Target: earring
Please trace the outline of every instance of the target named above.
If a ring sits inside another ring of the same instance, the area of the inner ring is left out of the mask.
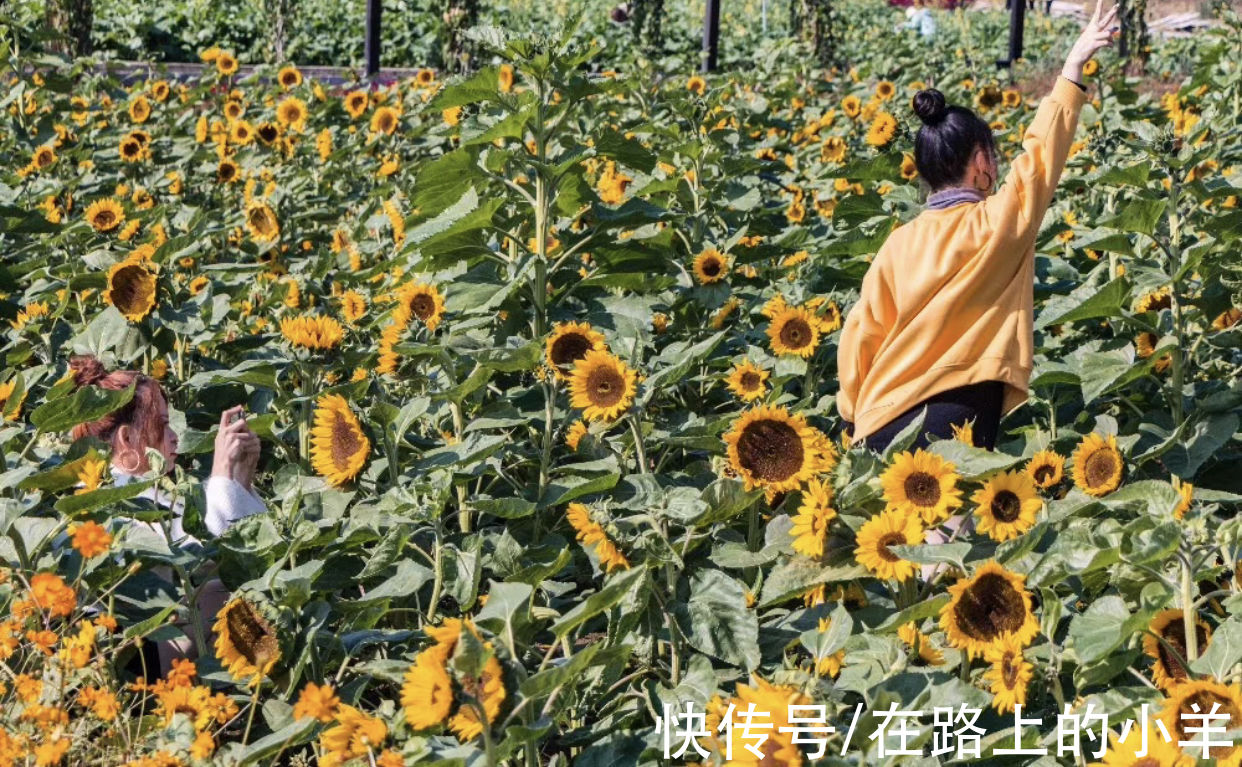
[[[127,474],[134,475],[138,473],[140,462],[136,453],[132,451],[126,451],[117,456],[117,464],[122,471]]]

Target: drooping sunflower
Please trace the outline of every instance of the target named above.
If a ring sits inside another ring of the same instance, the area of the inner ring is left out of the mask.
[[[803,498],[797,514],[793,517],[790,535],[794,538],[793,545],[794,551],[812,558],[823,557],[830,522],[838,516],[831,504],[833,493],[831,485],[816,479],[811,479],[803,490]]]
[[[918,175],[917,166],[912,154],[908,153],[903,153],[903,157],[900,171],[902,178],[909,181],[915,179]]]
[[[215,648],[216,657],[235,679],[256,683],[269,673],[282,656],[275,626],[263,613],[260,608],[245,597],[234,597],[218,614],[213,630],[216,635]]]
[[[413,283],[401,288],[401,300],[409,308],[410,312],[426,326],[429,331],[434,332],[443,318],[445,311],[444,298],[436,286],[425,283]]]
[[[400,699],[405,710],[407,724],[413,729],[420,730],[431,728],[444,722],[450,714],[453,700],[452,682],[445,665],[447,656],[443,645],[434,645],[418,654],[405,675]]]
[[[107,277],[108,285],[104,300],[117,308],[129,321],[137,322],[149,314],[156,304],[156,276],[142,261],[127,259],[116,264],[110,269]]]
[[[702,284],[712,284],[723,280],[727,275],[729,270],[726,258],[716,248],[708,247],[695,257],[693,264],[693,271],[697,280]]]
[[[1242,689],[1237,684],[1227,685],[1212,679],[1186,681],[1176,685],[1168,691],[1160,716],[1173,742],[1203,740],[1203,732],[1196,733],[1187,729],[1208,726],[1222,729],[1226,732],[1242,726]],[[1242,742],[1215,736],[1210,740],[1232,742],[1229,746],[1223,745],[1208,748],[1206,756],[1218,767],[1237,767],[1242,761]],[[1217,718],[1209,726],[1202,718],[1194,719],[1193,714],[1203,714],[1213,711],[1215,706]],[[1187,748],[1186,753],[1199,757],[1204,755],[1202,747]]]
[[[924,543],[924,529],[921,518],[916,514],[890,507],[867,521],[858,531],[855,555],[856,561],[881,579],[904,581],[914,576],[918,570],[916,565],[899,557],[888,548],[894,545],[920,545]]]
[[[959,476],[954,465],[940,456],[920,448],[913,453],[902,452],[884,472],[881,478],[884,496],[887,503],[900,509],[920,516],[926,525],[933,525],[948,518],[962,503],[961,491],[957,486]]]
[[[870,146],[881,147],[887,145],[896,134],[898,125],[896,119],[890,114],[886,112],[880,112],[869,125],[866,141]]]
[[[773,353],[777,355],[796,355],[805,359],[813,355],[819,343],[820,329],[819,322],[811,312],[803,307],[791,307],[787,306],[773,317],[766,331]]]
[[[488,725],[494,722],[506,697],[506,692],[503,681],[503,669],[498,659],[493,655],[486,662],[477,676],[467,674],[459,678],[463,693],[478,702],[483,709]],[[477,709],[472,706],[461,706],[449,722],[450,729],[464,742],[477,737],[482,733],[483,725],[479,718]]]
[[[280,225],[274,210],[266,203],[255,199],[246,208],[245,225],[253,240],[262,243],[272,242],[279,238],[280,232]]]
[[[340,486],[352,480],[362,470],[370,451],[370,443],[358,420],[343,397],[337,394],[328,394],[319,398],[314,413],[314,425],[312,430],[311,462],[316,471],[334,486]]]
[[[514,84],[515,76],[514,68],[508,64],[502,64],[499,68],[497,73],[499,90],[504,93],[511,92]]]
[[[1184,519],[1185,515],[1190,509],[1193,503],[1194,485],[1175,476],[1171,478],[1171,484],[1177,492],[1179,497],[1178,503],[1174,509],[1173,514],[1176,519]]]
[[[587,420],[615,420],[632,404],[636,389],[637,374],[620,359],[605,351],[591,350],[575,363],[569,382],[571,405],[583,410],[583,418]]]
[[[371,117],[370,128],[373,133],[382,133],[386,135],[392,135],[396,130],[399,124],[400,118],[400,113],[396,108],[389,106],[381,106],[375,110]]]
[[[364,91],[358,89],[347,94],[344,99],[343,104],[345,110],[352,118],[356,119],[364,113],[369,103],[369,95]]]
[[[942,652],[932,644],[929,636],[918,629],[916,622],[909,622],[901,626],[897,632],[900,639],[913,650],[915,650],[920,661],[929,666],[941,666],[944,662],[944,657]]]
[[[1062,480],[1065,458],[1052,450],[1043,450],[1034,454],[1027,464],[1024,470],[1033,480],[1040,489],[1047,489],[1053,487]]]
[[[321,316],[302,315],[282,319],[280,326],[282,334],[288,342],[294,346],[314,350],[329,350],[337,347],[344,336],[344,329],[338,321],[331,317]]]
[[[984,658],[991,665],[983,677],[989,684],[993,697],[993,705],[998,712],[1004,714],[1012,712],[1016,705],[1026,705],[1027,688],[1033,675],[1033,666],[1023,657],[1023,645],[1010,635],[992,644],[984,653]]]
[[[365,297],[353,290],[347,292],[342,296],[341,303],[342,315],[349,324],[355,324],[366,314],[367,308],[367,302]]]
[[[1012,471],[999,473],[991,478],[971,497],[976,505],[975,514],[979,518],[978,531],[987,534],[995,541],[1003,541],[1015,538],[1029,530],[1035,524],[1036,516],[1042,507],[1043,502],[1039,495],[1033,479],[1026,473]]]
[[[1092,433],[1081,441],[1072,456],[1072,475],[1075,485],[1084,492],[1095,497],[1101,497],[1117,489],[1121,482],[1124,463],[1116,444],[1115,435],[1109,435],[1107,439],[1097,433]]]
[[[602,351],[606,348],[604,336],[585,322],[558,323],[545,345],[545,356],[548,365],[559,379],[568,381],[572,374],[574,365],[591,351]]]
[[[1172,305],[1171,289],[1167,286],[1157,290],[1146,293],[1141,296],[1135,304],[1134,309],[1134,313],[1139,314],[1149,312],[1158,312],[1164,309],[1169,309]]]
[[[1110,742],[1102,762],[1091,763],[1088,767],[1189,767],[1194,761],[1187,758],[1176,745],[1166,740],[1156,727],[1148,724],[1145,732],[1141,726],[1130,727],[1124,739],[1113,733],[1109,733]]]
[[[300,130],[304,125],[308,115],[308,111],[305,102],[295,96],[288,96],[280,101],[276,108],[276,118],[282,125],[291,130]]]
[[[705,79],[697,75],[693,75],[686,81],[686,89],[689,91],[701,96],[705,93],[707,86]]]
[[[1161,611],[1153,618],[1143,638],[1143,652],[1153,660],[1152,673],[1153,681],[1158,688],[1166,691],[1190,678],[1183,663],[1187,660],[1186,635],[1182,609],[1172,608]],[[1211,631],[1207,623],[1196,615],[1195,619],[1198,651],[1201,655],[1210,641]]]
[[[790,414],[786,408],[778,406],[760,406],[743,413],[724,436],[730,468],[744,481],[747,490],[759,486],[773,493],[785,492],[796,489],[817,471],[820,463],[820,447],[817,440],[818,431],[809,425],[801,414]]]
[[[1025,587],[1025,576],[1009,571],[995,561],[989,561],[978,568],[973,576],[962,578],[948,589],[952,600],[941,610],[940,623],[950,644],[965,651],[970,659],[982,654],[1000,640],[1011,635],[1023,647],[1039,633],[1039,623],[1032,611],[1030,594]]]
[[[111,197],[93,201],[86,210],[85,215],[86,220],[96,231],[103,232],[110,231],[121,225],[125,219],[125,214],[119,202]]]
[[[303,79],[302,73],[294,65],[287,65],[279,70],[277,77],[277,81],[282,88],[286,90],[302,85]]]
[[[728,388],[740,399],[744,402],[750,402],[763,396],[765,392],[765,383],[770,375],[769,371],[762,369],[749,360],[744,360],[732,368],[726,380]]]

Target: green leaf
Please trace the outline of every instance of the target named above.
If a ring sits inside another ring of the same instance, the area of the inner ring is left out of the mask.
[[[1219,625],[1212,634],[1206,651],[1200,646],[1200,658],[1190,663],[1191,670],[1198,674],[1206,674],[1216,679],[1225,679],[1230,673],[1233,667],[1242,660],[1242,618],[1233,616]]]
[[[1150,198],[1140,197],[1124,203],[1120,213],[1116,216],[1100,224],[1127,233],[1136,232],[1151,236],[1155,230],[1156,223],[1164,212],[1168,202],[1167,198]]]
[[[719,570],[707,569],[697,572],[691,581],[691,595],[688,602],[675,608],[688,643],[696,649],[749,671],[757,667],[760,661],[758,620],[755,612],[747,608],[746,588]]]
[[[43,433],[58,433],[67,431],[77,424],[94,421],[128,404],[134,396],[135,387],[131,385],[125,389],[113,391],[91,386],[80,388],[71,396],[46,402],[35,409],[30,416],[31,422]]]
[[[614,130],[604,130],[594,138],[594,148],[599,155],[615,160],[625,165],[649,174],[655,168],[656,158],[654,154],[635,139],[629,138]]]
[[[271,764],[270,760],[283,750],[309,742],[317,724],[317,720],[308,717],[294,721],[286,726],[250,743],[242,753],[240,765],[261,764]]]
[[[1086,283],[1067,296],[1052,297],[1046,302],[1040,312],[1035,324],[1035,329],[1041,329],[1050,325],[1068,323],[1083,320],[1121,316],[1124,303],[1129,293],[1129,283],[1125,277],[1119,277],[1100,287]]]
[[[157,483],[156,478],[143,481],[137,481],[116,487],[104,488],[85,493],[72,495],[59,499],[53,506],[59,513],[71,516],[85,514],[137,497]]]
[[[1121,597],[1114,595],[1107,595],[1092,603],[1084,612],[1074,617],[1070,624],[1069,638],[1079,659],[1084,663],[1091,663],[1102,659],[1110,654],[1129,637],[1129,633],[1124,633],[1131,614]]]
[[[550,628],[558,639],[564,637],[575,628],[591,618],[612,607],[632,593],[647,587],[647,568],[640,565],[613,576],[607,577],[601,589],[578,603],[569,611],[560,617]]]

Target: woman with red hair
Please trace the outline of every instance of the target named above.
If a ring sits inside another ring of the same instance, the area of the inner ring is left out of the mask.
[[[147,451],[156,450],[163,458],[164,471],[170,471],[177,457],[178,437],[169,424],[168,399],[157,380],[132,370],[108,371],[94,356],[77,356],[70,360],[70,369],[77,387],[95,386],[112,392],[134,387],[133,397],[125,406],[97,420],[75,426],[72,433],[75,440],[89,435],[110,445],[112,470],[116,485],[124,485],[152,471]],[[205,484],[206,506],[203,516],[205,526],[212,535],[222,535],[236,520],[266,511],[265,503],[253,492],[252,485],[260,453],[260,443],[242,415],[241,406],[223,412],[216,438],[211,475]],[[141,495],[174,512],[166,527],[132,520],[117,520],[126,525],[153,532],[172,546],[195,546],[199,539],[184,532],[181,503],[161,494],[157,485]],[[229,596],[219,578],[210,577],[199,589],[195,604],[199,626],[209,628]],[[161,667],[166,674],[174,659],[196,655],[191,639],[156,642]],[[166,568],[156,568],[156,573],[170,582],[173,574]]]

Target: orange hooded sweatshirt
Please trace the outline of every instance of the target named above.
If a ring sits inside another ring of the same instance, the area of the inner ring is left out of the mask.
[[[1005,382],[1004,413],[1025,402],[1033,361],[1034,241],[1065,164],[1085,98],[1084,90],[1066,78],[1058,78],[1052,92],[1043,100],[1023,140],[1024,152],[1016,158],[1002,187],[985,201],[926,211],[893,232],[880,249],[863,280],[860,298],[849,312],[839,340],[838,369],[840,384],[837,405],[841,416],[854,424],[853,438],[861,440],[930,396],[965,385],[994,380]]]

